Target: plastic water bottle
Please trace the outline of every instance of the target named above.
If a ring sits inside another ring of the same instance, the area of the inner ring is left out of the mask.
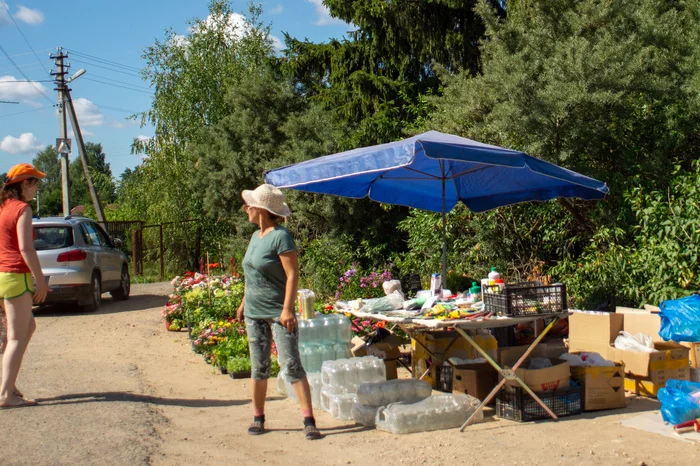
[[[351,352],[347,344],[341,343],[337,343],[333,345],[335,356],[334,360],[335,359],[345,359],[350,357],[351,356]]]
[[[316,343],[319,339],[319,332],[320,334],[319,328],[321,323],[322,323],[318,316],[314,318],[307,320],[307,329],[306,334],[307,342],[312,343]]]
[[[330,413],[335,419],[344,420],[352,420],[352,416],[351,412],[353,406],[356,402],[356,394],[352,393],[347,393],[343,394],[335,394],[329,395],[330,405]]]
[[[352,329],[352,324],[350,320],[347,316],[343,315],[338,315],[339,330],[338,334],[339,338],[339,341],[346,344],[350,342],[353,336]]]
[[[285,374],[284,370],[280,370],[277,376],[277,386],[278,394],[286,397],[287,395],[286,385]]]
[[[359,424],[369,427],[375,426],[375,422],[376,414],[378,407],[374,406],[368,406],[358,403],[354,403],[351,409],[351,416],[354,421]]]
[[[319,345],[312,343],[306,343],[304,346],[304,350],[305,360],[307,365],[303,368],[308,372],[319,372],[321,367],[321,355],[319,349]]]
[[[304,319],[298,321],[298,339],[300,344],[304,342],[309,341],[308,335],[309,325],[309,321],[307,320],[302,320]]]
[[[310,386],[312,398],[312,406],[320,406],[320,394],[322,387],[321,376],[321,372],[315,373],[307,373],[307,379]]]
[[[319,345],[319,349],[321,357],[321,366],[324,361],[332,360],[336,360],[336,354],[333,343],[327,342]]]
[[[476,409],[480,404],[479,400],[469,395],[455,394],[447,394],[428,397],[421,401],[412,404],[396,403],[378,409],[375,421],[378,429],[388,431],[394,434],[399,434],[446,429],[461,426]],[[477,422],[483,420],[481,412]]]

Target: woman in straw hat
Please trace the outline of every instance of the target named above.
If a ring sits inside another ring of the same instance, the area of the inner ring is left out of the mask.
[[[304,419],[304,435],[309,440],[321,438],[313,414],[310,387],[299,355],[297,322],[294,310],[299,276],[297,255],[295,243],[291,235],[280,223],[291,214],[281,191],[272,185],[264,184],[253,190],[243,190],[242,196],[249,221],[258,225],[259,229],[252,235],[243,263],[245,275],[245,295],[237,314],[238,319],[246,323],[252,367],[252,396],[254,411],[254,420],[247,432],[252,435],[259,435],[265,432],[264,424],[265,420],[264,409],[271,363],[270,359],[272,338],[276,343],[281,367],[285,370],[300,403]]]
[[[36,325],[32,312],[32,301],[39,304],[45,300],[48,289],[33,243],[32,209],[27,202],[35,197],[39,187],[39,180],[45,177],[45,174],[35,169],[31,164],[24,163],[13,166],[7,173],[0,195],[0,298],[4,298],[4,306],[7,318],[7,344],[2,360],[2,379],[0,387],[0,409],[36,405],[33,400],[26,399],[16,386],[16,382],[24,354],[35,329]],[[33,283],[32,274],[37,283],[35,288]]]

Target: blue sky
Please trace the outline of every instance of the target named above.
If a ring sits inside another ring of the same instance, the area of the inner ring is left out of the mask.
[[[4,172],[16,163],[31,162],[37,151],[54,144],[59,134],[59,124],[55,106],[57,98],[49,71],[54,70],[54,63],[48,56],[60,46],[69,51],[70,74],[84,67],[88,72],[71,83],[72,95],[85,141],[101,142],[116,179],[128,167],[134,167],[141,162],[140,156],[130,154],[131,141],[138,136],[152,136],[153,130],[126,119],[131,113],[149,109],[152,97],[151,90],[137,73],[145,65],[141,57],[142,50],[165,36],[165,30],[171,26],[179,34],[187,34],[187,19],[206,18],[209,0],[124,0],[117,2],[97,0],[24,0],[20,2],[0,0],[0,101],[18,101],[19,105],[0,103],[0,172]],[[332,37],[341,38],[351,27],[329,16],[321,0],[271,0],[261,2],[264,10],[263,19],[272,26],[272,38],[282,39],[284,31],[295,37],[320,42]],[[248,0],[234,0],[230,3],[235,11],[245,12]],[[79,156],[74,142],[71,161]]]

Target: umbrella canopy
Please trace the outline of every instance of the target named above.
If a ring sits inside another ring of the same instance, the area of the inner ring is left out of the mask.
[[[278,187],[355,198],[368,197],[377,202],[407,206],[446,214],[461,200],[472,212],[482,212],[502,206],[528,201],[545,201],[560,197],[574,197],[589,200],[602,199],[609,190],[604,183],[520,152],[485,144],[465,138],[433,131],[429,131],[404,140],[342,152],[271,170],[265,174],[265,181]],[[446,249],[443,220],[443,277],[446,277]]]

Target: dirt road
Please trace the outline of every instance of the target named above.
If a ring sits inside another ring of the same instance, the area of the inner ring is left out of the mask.
[[[251,418],[248,382],[214,374],[210,366],[191,351],[185,334],[165,332],[159,312],[172,288],[167,284],[134,285],[130,301],[113,303],[107,294],[101,310],[94,314],[44,312],[37,315],[38,329],[28,351],[18,385],[25,393],[41,402],[37,407],[0,411],[0,465],[109,464],[121,465],[242,464],[371,464],[588,465],[700,465],[700,450],[694,445],[620,426],[619,421],[658,406],[654,400],[631,399],[627,409],[590,414],[554,423],[522,424],[492,419],[461,432],[455,430],[398,436],[337,421],[319,409],[315,415],[325,438],[315,442],[304,441],[298,406],[278,396],[272,383],[266,415],[269,433],[255,438],[245,434]]]

